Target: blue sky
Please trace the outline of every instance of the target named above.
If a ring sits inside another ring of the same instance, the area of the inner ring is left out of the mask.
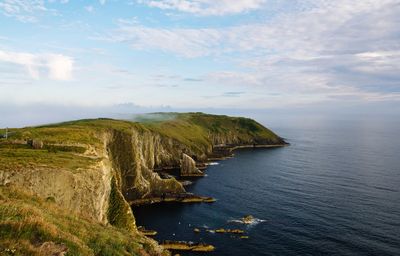
[[[399,109],[400,85],[400,0],[338,0],[334,1],[322,0],[130,0],[75,1],[71,0],[0,0],[0,106],[7,106],[8,110],[3,115],[18,115],[11,110],[38,107],[45,114],[43,106],[53,106],[78,109],[114,109],[119,112],[121,103],[127,113],[129,108],[146,110],[181,109],[199,110],[212,108],[229,110],[236,109],[271,110],[275,109],[291,111],[301,109],[323,108],[345,113],[348,105],[355,112],[378,107],[384,112]]]

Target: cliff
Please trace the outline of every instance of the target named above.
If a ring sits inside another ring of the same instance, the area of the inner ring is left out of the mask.
[[[196,162],[205,162],[211,156],[215,155],[221,147],[229,150],[235,147],[257,145],[283,145],[284,141],[272,132],[258,123],[249,119],[210,115],[199,113],[190,113],[184,114],[171,113],[145,116],[141,122],[105,119],[81,120],[37,127],[30,127],[12,130],[12,136],[7,139],[0,139],[0,185],[5,192],[10,187],[18,187],[34,197],[52,201],[56,206],[67,210],[73,214],[102,225],[113,226],[123,233],[128,232],[141,237],[136,228],[134,217],[127,202],[134,200],[160,196],[166,193],[180,194],[185,192],[183,187],[175,178],[163,179],[152,170],[166,168],[178,168],[182,165],[182,174],[192,174],[201,172],[196,168]],[[84,241],[70,246],[86,246],[89,253],[81,255],[95,255],[94,249]],[[28,142],[33,140],[42,147],[34,147]],[[155,246],[150,250],[156,255],[160,253]],[[36,237],[27,242],[34,243]],[[149,244],[149,240],[142,240]]]

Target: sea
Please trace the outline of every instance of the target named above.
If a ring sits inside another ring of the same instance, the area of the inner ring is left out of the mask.
[[[214,203],[191,204],[163,203],[132,208],[138,224],[148,229],[157,230],[158,234],[153,238],[158,241],[169,240],[202,242],[214,245],[216,251],[208,253],[179,252],[180,255],[228,255],[232,256],[287,255],[400,255],[400,125],[396,120],[382,121],[371,120],[347,121],[327,120],[286,122],[278,122],[271,125],[265,119],[263,123],[289,142],[291,146],[269,149],[241,149],[236,151],[233,158],[212,163],[206,170],[207,177],[192,180],[193,184],[188,186],[187,190],[195,194],[214,197],[218,200]],[[219,228],[244,230],[245,234],[214,233]],[[256,221],[250,225],[241,223],[240,219],[246,215],[253,215]],[[200,229],[200,233],[194,232],[194,228]]]

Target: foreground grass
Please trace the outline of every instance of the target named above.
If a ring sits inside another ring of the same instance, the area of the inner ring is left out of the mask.
[[[59,208],[51,199],[43,200],[14,187],[0,186],[0,255],[52,255],[63,251],[67,251],[66,255],[157,255],[148,239],[121,229],[110,226],[104,226],[98,223],[77,215],[64,209]]]

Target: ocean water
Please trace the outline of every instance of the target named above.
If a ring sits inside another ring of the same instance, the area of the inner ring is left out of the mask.
[[[168,239],[210,243],[216,246],[216,251],[205,255],[396,255],[400,255],[400,127],[397,122],[352,121],[322,121],[320,122],[297,122],[290,124],[280,124],[270,127],[292,144],[287,147],[272,149],[243,149],[235,152],[235,157],[211,166],[206,171],[207,177],[198,179],[187,189],[193,193],[215,197],[218,201],[212,204],[161,204],[133,208],[138,224],[159,232],[155,239],[159,241]],[[245,230],[249,239],[240,239],[238,235],[208,233],[205,229],[225,228],[239,228]],[[256,224],[250,225],[241,224],[233,221],[250,214],[260,220]],[[201,228],[201,232],[197,234],[192,231],[195,226]],[[193,253],[179,253],[183,255],[200,255]]]

